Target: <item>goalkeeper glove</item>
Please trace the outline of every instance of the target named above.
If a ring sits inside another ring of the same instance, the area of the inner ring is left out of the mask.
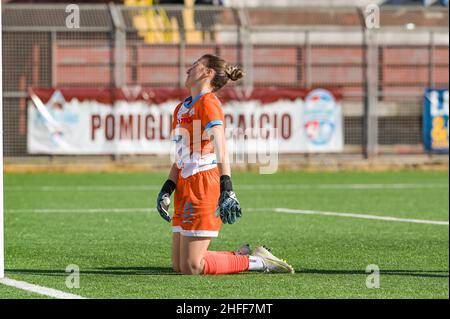
[[[236,220],[242,216],[241,208],[238,200],[235,193],[233,192],[231,180],[230,176],[224,175],[220,177],[220,192],[221,192],[218,205],[216,212],[216,217],[220,214],[221,219],[224,224],[233,224]]]
[[[168,222],[171,222],[171,218],[168,211],[169,207],[170,206],[165,204],[166,198],[170,198],[171,195],[176,188],[176,185],[172,180],[168,179],[164,184],[157,198],[157,207],[156,205],[157,210],[162,218]],[[168,202],[170,203],[170,199]]]

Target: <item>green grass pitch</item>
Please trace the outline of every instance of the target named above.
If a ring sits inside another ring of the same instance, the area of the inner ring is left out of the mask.
[[[243,218],[233,225],[224,225],[218,238],[212,241],[211,250],[232,250],[244,243],[268,245],[275,254],[288,260],[296,270],[295,275],[251,273],[219,276],[183,276],[172,272],[170,262],[171,228],[154,210],[155,199],[167,173],[97,174],[5,174],[5,215],[6,275],[10,278],[60,290],[90,298],[449,298],[449,226],[351,218],[347,217],[276,213],[273,208],[280,208],[375,215],[428,220],[449,221],[448,172],[324,173],[301,173],[285,172],[272,175],[260,175],[252,173],[235,173],[233,177],[234,187],[243,208]],[[79,265],[81,273],[79,290],[66,288],[66,267],[70,264]],[[45,297],[0,284],[0,298],[41,298]],[[380,267],[380,287],[372,290],[366,287],[366,266],[374,263]]]

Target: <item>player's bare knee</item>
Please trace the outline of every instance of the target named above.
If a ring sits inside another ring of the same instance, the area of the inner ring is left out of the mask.
[[[180,268],[180,272],[185,275],[192,275],[191,269],[186,265],[182,265]]]
[[[186,261],[186,262],[181,264],[181,273],[188,275],[199,275],[203,273],[203,269],[201,263],[193,261]]]
[[[189,272],[189,268],[187,264],[185,262],[181,262],[180,265],[180,271],[182,274],[186,274],[186,275],[190,274]]]
[[[177,273],[180,273],[181,271],[181,267],[178,265],[173,264],[172,266],[172,270]]]

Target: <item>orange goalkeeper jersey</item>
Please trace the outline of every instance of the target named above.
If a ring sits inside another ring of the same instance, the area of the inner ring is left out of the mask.
[[[176,155],[178,168],[181,169],[181,176],[186,178],[198,172],[214,168],[217,166],[217,161],[213,146],[205,134],[208,129],[216,125],[224,125],[224,117],[220,102],[214,93],[209,92],[200,94],[194,98],[188,97],[175,108],[173,119],[173,138],[176,144]]]

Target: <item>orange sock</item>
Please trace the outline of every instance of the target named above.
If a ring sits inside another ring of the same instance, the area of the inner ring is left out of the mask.
[[[208,274],[230,274],[245,271],[249,269],[249,257],[244,255],[235,255],[231,252],[217,252],[209,251],[205,254],[204,261],[204,270],[203,274],[207,275]]]
[[[227,255],[235,255],[234,252],[224,251],[207,251],[205,255],[205,256],[210,255],[218,254]]]

